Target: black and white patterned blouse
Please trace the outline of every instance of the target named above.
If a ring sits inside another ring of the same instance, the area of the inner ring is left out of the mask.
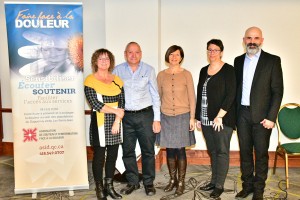
[[[207,75],[207,77],[204,83],[202,93],[201,110],[201,124],[207,126],[211,126],[213,125],[213,121],[210,121],[208,118],[207,110],[208,106],[207,95],[207,84],[211,77],[212,76]]]
[[[106,90],[114,91],[118,91],[118,93],[113,92],[114,94],[105,95],[106,94],[100,94],[101,89],[99,89],[100,82],[99,84],[93,77],[87,77],[91,80],[86,80],[84,90],[86,98],[91,106],[93,111],[91,115],[90,132],[90,144],[93,146],[102,146],[118,144],[122,143],[123,139],[122,132],[122,127],[120,126],[120,134],[112,134],[111,130],[113,124],[115,120],[115,114],[103,113],[100,112],[104,105],[116,105],[120,108],[125,108],[125,103],[124,90],[117,81],[113,81],[110,85]]]

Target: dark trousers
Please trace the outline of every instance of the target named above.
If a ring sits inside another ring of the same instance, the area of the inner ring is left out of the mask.
[[[202,130],[204,137],[206,141],[206,145],[211,159],[211,171],[212,169],[211,183],[215,184],[217,188],[223,188],[228,171],[229,167],[229,158],[230,142],[233,130],[232,128],[224,125],[224,129],[219,132],[214,130],[212,126],[202,126]]]
[[[93,174],[95,182],[99,182],[102,181],[103,177],[103,172],[104,162],[105,164],[105,174],[106,178],[113,178],[115,170],[116,161],[118,154],[119,143],[115,145],[108,145],[105,147],[95,146],[94,148],[94,152],[92,166]],[[105,151],[107,155],[106,156],[106,161],[105,158]]]
[[[268,170],[268,162],[269,158],[268,153],[269,144],[271,132],[273,130],[264,128],[260,123],[253,123],[251,117],[250,109],[242,107],[239,114],[237,124],[237,129],[240,149],[241,169],[242,174],[241,178],[243,182],[243,189],[248,190],[254,190],[254,192],[263,193],[265,186],[265,182],[267,178]],[[253,148],[255,152],[255,162],[253,155]],[[255,175],[253,174],[255,170]]]
[[[123,151],[123,160],[126,170],[126,177],[129,183],[136,186],[139,182],[138,166],[137,165],[135,149],[137,140],[138,140],[141,149],[142,159],[142,169],[143,181],[144,185],[152,185],[155,178],[155,153],[154,149],[155,135],[152,128],[153,121],[154,117],[153,111],[154,110],[150,109],[143,112],[135,113],[127,113],[126,111],[123,120],[123,145],[122,143]]]

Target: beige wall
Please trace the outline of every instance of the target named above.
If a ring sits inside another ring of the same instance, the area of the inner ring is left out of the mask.
[[[176,44],[182,46],[185,52],[184,67],[192,72],[196,88],[200,69],[207,64],[206,55],[206,42],[212,38],[218,38],[222,40],[225,47],[223,60],[232,65],[235,57],[243,53],[242,39],[245,29],[251,26],[258,26],[262,28],[265,39],[263,50],[281,56],[285,88],[283,103],[292,102],[300,102],[300,88],[298,78],[300,71],[298,59],[300,52],[300,29],[298,25],[300,20],[300,1],[288,0],[280,0],[276,1],[268,0],[263,1],[257,0],[250,1],[230,0],[212,0],[208,1],[190,0],[106,0],[82,0],[84,11],[84,51],[85,75],[90,74],[90,57],[95,49],[104,47],[110,49],[115,55],[117,64],[124,61],[123,54],[125,45],[130,41],[136,41],[141,44],[143,52],[143,60],[154,66],[157,72],[165,68],[164,59],[164,54],[169,45]],[[6,34],[0,34],[0,60],[2,100],[3,107],[7,108],[11,107],[10,99],[8,59]],[[12,141],[11,131],[12,127],[10,114],[4,114],[4,121],[4,141]],[[0,33],[6,33],[3,0],[1,0],[0,11]],[[197,132],[197,149],[206,149],[201,132]],[[273,152],[277,143],[277,136],[273,130],[270,149]],[[238,150],[238,145],[235,133],[232,139],[231,150]],[[90,117],[86,117],[87,131]]]
[[[202,1],[194,0],[183,1],[179,0],[161,0],[161,49],[162,55],[170,45],[175,44],[182,46],[185,52],[185,59],[182,65],[192,72],[195,84],[197,86],[199,72],[202,67],[207,65],[206,52],[206,44],[210,39],[215,38],[221,39],[225,46],[223,57],[223,61],[233,65],[234,58],[244,52],[242,41],[245,29],[252,26],[259,26],[263,31],[264,41],[263,50],[281,56],[285,89],[284,94],[283,103],[292,102],[296,102],[300,103],[300,84],[299,79],[300,69],[298,59],[300,52],[300,28],[298,25],[300,21],[300,14],[298,11],[300,8],[300,1],[286,0],[277,1],[267,0],[263,1],[257,0],[250,1],[228,0],[224,1],[220,0]],[[273,131],[269,150],[275,151],[277,143],[277,132]],[[203,149],[205,146],[201,133],[197,135],[197,148]],[[237,137],[234,133],[231,143],[231,149],[237,151],[238,147]],[[163,70],[165,66],[162,59],[161,65]]]

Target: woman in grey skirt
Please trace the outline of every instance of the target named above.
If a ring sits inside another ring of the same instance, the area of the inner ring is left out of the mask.
[[[185,147],[186,147],[196,144],[194,132],[195,124],[194,120],[195,116],[195,93],[193,81],[191,73],[185,69],[181,67],[184,56],[183,50],[180,46],[174,45],[169,47],[165,55],[165,60],[169,67],[168,69],[159,72],[157,79],[159,92],[161,100],[161,132],[156,137],[156,144],[162,147],[166,147],[167,157],[167,161],[170,177],[169,183],[164,190],[166,192],[172,191],[174,187],[176,187],[175,196],[179,196],[183,194],[185,187],[184,181],[186,172],[187,161]],[[177,170],[178,172],[178,179],[177,176]]]

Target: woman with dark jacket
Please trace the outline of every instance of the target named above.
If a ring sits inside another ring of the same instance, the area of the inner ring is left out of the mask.
[[[212,174],[210,182],[199,189],[206,191],[213,190],[209,197],[217,198],[224,192],[224,184],[227,174],[229,166],[229,156],[230,142],[233,130],[235,127],[235,108],[234,104],[236,89],[236,82],[234,68],[221,60],[224,48],[222,41],[217,39],[212,39],[207,44],[207,56],[209,64],[201,69],[199,79],[197,91],[197,98],[195,119],[197,119],[197,128],[202,129],[208,151],[211,158],[211,166]]]

